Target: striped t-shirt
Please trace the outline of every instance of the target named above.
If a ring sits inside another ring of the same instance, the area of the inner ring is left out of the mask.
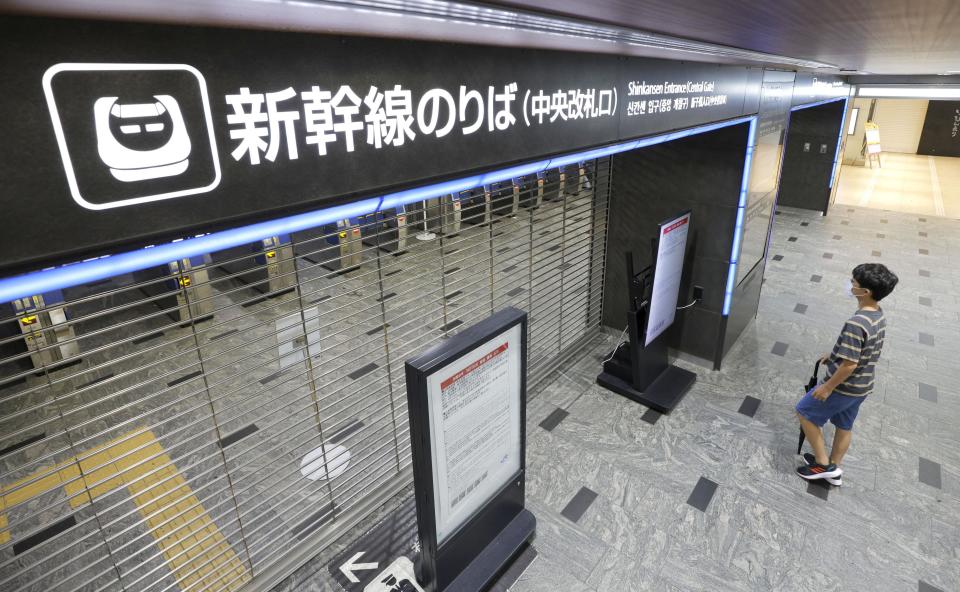
[[[827,381],[834,374],[843,360],[857,362],[857,367],[845,382],[837,386],[834,392],[844,395],[862,397],[871,393],[874,387],[875,369],[880,356],[884,340],[886,323],[883,311],[860,310],[846,322],[827,363]]]

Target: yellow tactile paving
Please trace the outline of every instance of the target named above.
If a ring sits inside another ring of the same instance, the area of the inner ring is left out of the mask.
[[[6,530],[8,523],[4,510],[5,508],[3,501],[3,497],[0,495],[0,545],[4,544],[10,541],[11,536],[8,530]]]
[[[122,436],[83,454],[81,459],[73,458],[43,469],[6,486],[0,486],[0,545],[11,540],[5,509],[60,487],[65,489],[72,507],[78,507],[117,488],[126,487],[182,590],[199,591],[204,590],[231,591],[241,588],[250,578],[250,574],[202,505],[152,432],[145,430]]]

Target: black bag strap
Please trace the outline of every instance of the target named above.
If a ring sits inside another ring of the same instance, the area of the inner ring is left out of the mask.
[[[818,359],[815,364],[813,373],[810,379],[806,386],[806,392],[807,392],[817,386],[817,384],[819,381],[819,372],[821,364],[821,361]]]
[[[819,372],[822,360],[818,359],[815,364],[812,376],[805,389],[804,394],[817,386],[819,379]],[[805,440],[805,435],[802,429],[800,431],[797,451],[797,455],[801,454],[803,444]]]

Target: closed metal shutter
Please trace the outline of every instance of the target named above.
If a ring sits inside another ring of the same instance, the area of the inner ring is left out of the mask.
[[[238,590],[291,556],[319,550],[360,517],[380,491],[410,482],[410,450],[403,363],[410,356],[507,305],[529,310],[531,387],[600,327],[610,161],[601,159],[414,205],[288,236],[268,237],[254,243],[3,305],[0,321],[0,584],[2,590],[90,591]]]
[[[874,115],[874,120],[880,127],[880,138],[882,151],[889,152],[916,154],[929,100],[903,99],[880,99]]]

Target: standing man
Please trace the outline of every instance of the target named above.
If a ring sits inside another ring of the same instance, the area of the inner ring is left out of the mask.
[[[842,485],[842,460],[850,445],[853,425],[861,404],[873,390],[877,363],[880,357],[885,335],[886,320],[878,302],[892,292],[898,281],[898,277],[883,265],[870,263],[856,266],[847,285],[847,294],[858,299],[857,312],[846,322],[832,351],[821,359],[827,366],[826,380],[804,395],[796,407],[802,430],[814,451],[803,455],[806,464],[797,469],[797,475],[806,480],[825,479],[833,485]],[[831,452],[827,453],[821,427],[829,420],[836,427]]]

